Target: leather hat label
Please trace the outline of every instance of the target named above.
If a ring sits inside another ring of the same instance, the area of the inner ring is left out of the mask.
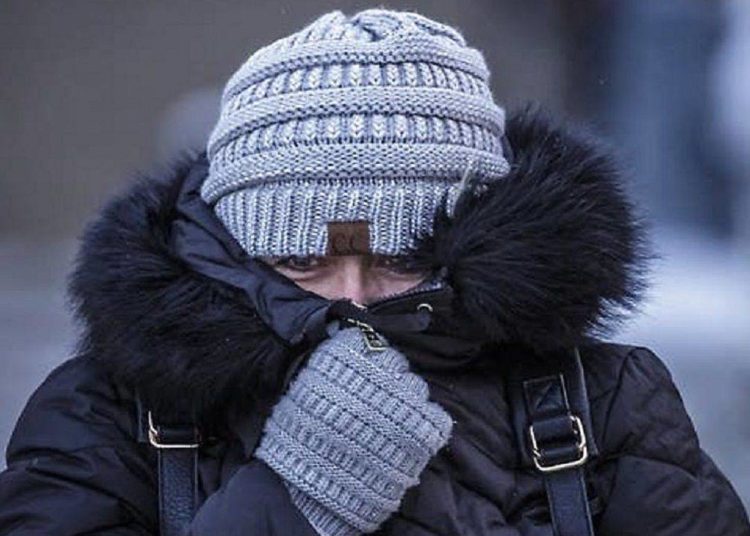
[[[359,221],[334,221],[328,222],[327,227],[328,242],[327,243],[327,255],[344,255],[371,254],[370,245],[369,220],[361,220]]]

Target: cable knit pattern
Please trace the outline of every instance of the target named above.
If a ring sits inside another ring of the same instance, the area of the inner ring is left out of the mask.
[[[509,170],[501,145],[505,121],[504,110],[495,104],[488,84],[490,75],[481,51],[467,46],[459,31],[413,12],[369,9],[348,17],[338,10],[323,15],[298,32],[266,46],[252,54],[231,77],[223,90],[220,117],[207,142],[209,173],[200,194],[250,255],[324,255],[328,221],[370,220],[372,227],[371,246],[374,253],[397,254],[412,245],[416,236],[431,229],[435,208],[444,195],[451,213],[467,177],[480,182],[502,178]]]
[[[379,351],[370,350],[359,327],[346,327],[322,342],[293,380],[265,423],[263,435],[255,454],[282,476],[296,505],[320,534],[327,536],[347,536],[373,532],[397,509],[406,490],[419,483],[419,476],[431,457],[449,440],[453,422],[449,414],[437,404],[428,400],[428,386],[422,378],[409,371],[408,358],[392,347]]]

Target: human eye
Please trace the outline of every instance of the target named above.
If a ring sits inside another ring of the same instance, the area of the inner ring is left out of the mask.
[[[374,264],[379,267],[389,271],[401,274],[415,274],[422,271],[411,261],[409,257],[402,255],[393,255],[389,256],[378,256]]]
[[[276,258],[272,262],[273,266],[301,272],[311,270],[319,266],[320,261],[317,257],[311,256],[297,256],[294,255],[290,256]]]

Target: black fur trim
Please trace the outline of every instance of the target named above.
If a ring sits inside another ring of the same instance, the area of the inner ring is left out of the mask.
[[[110,201],[95,221],[86,228],[68,285],[69,304],[75,310],[83,331],[79,340],[78,351],[103,364],[115,380],[139,387],[147,404],[162,415],[192,411],[202,420],[220,419],[227,407],[267,404],[273,399],[290,360],[284,344],[259,318],[240,291],[190,270],[182,260],[174,256],[169,247],[169,227],[180,186],[197,154],[185,152],[176,157],[165,173],[137,177],[124,193]]]
[[[531,106],[510,116],[505,130],[514,154],[510,175],[480,191],[470,190],[459,199],[451,218],[443,210],[437,215],[432,234],[420,238],[411,253],[417,266],[446,266],[457,297],[456,310],[468,320],[467,326],[478,326],[478,334],[494,342],[518,341],[539,351],[584,343],[585,338],[609,336],[625,317],[637,311],[648,285],[649,262],[657,258],[648,239],[647,222],[635,215],[635,208],[623,192],[622,177],[611,149],[582,129],[555,123],[548,115]]]
[[[412,254],[417,261],[434,267],[445,266],[457,297],[456,309],[464,326],[491,342],[517,341],[538,350],[579,343],[586,337],[606,335],[623,317],[623,313],[635,311],[646,285],[647,262],[651,257],[645,226],[622,191],[621,178],[610,152],[594,138],[575,129],[558,125],[541,113],[528,108],[509,117],[506,131],[515,156],[510,176],[490,185],[484,193],[462,195],[452,217],[438,213],[433,234],[420,238]],[[69,301],[82,327],[78,350],[105,366],[114,379],[140,388],[147,403],[156,409],[188,408],[205,421],[223,416],[228,408],[270,403],[276,395],[292,357],[283,342],[259,319],[242,292],[190,270],[169,248],[169,230],[177,194],[197,151],[181,153],[165,170],[139,176],[123,192],[111,200],[87,227],[68,284]]]

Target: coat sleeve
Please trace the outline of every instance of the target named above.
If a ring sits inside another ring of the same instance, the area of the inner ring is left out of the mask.
[[[78,357],[69,360],[53,371],[29,399],[15,427],[6,453],[7,469],[0,474],[0,534],[16,536],[54,534],[62,536],[84,534],[138,535],[151,534],[156,521],[154,490],[155,484],[151,468],[141,447],[132,438],[135,419],[125,408],[131,405],[121,400],[122,395],[98,373],[94,366],[82,358]]]
[[[288,492],[279,476],[261,460],[254,459],[236,471],[223,487],[209,497],[199,510],[193,520],[188,536],[243,536],[249,534],[282,536],[318,536],[317,532],[292,502]]]
[[[612,487],[596,533],[605,536],[699,536],[750,536],[750,525],[744,508],[736,492],[726,477],[701,447],[695,429],[669,371],[662,361],[649,348],[635,347],[625,359],[620,375],[619,386],[609,408],[608,426],[604,436],[606,470],[613,472]]]
[[[50,534],[65,536],[96,534],[112,536],[138,536],[158,534],[157,480],[155,467],[148,446],[136,443],[136,419],[134,402],[127,392],[119,389],[106,380],[94,365],[82,358],[75,358],[66,362],[50,374],[29,400],[16,425],[7,452],[7,469],[0,474],[0,534],[11,536]],[[228,481],[199,508],[190,532],[194,536],[214,535],[253,534],[260,536],[317,536],[293,504],[283,484],[272,470],[257,460],[240,468]]]

